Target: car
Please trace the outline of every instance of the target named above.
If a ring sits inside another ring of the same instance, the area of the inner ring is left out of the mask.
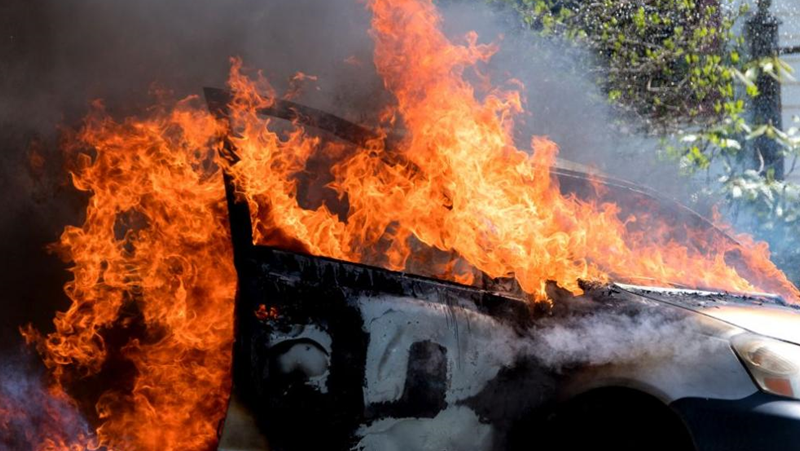
[[[512,280],[481,278],[469,285],[253,243],[249,208],[236,200],[233,177],[225,177],[238,283],[232,389],[228,413],[220,431],[219,450],[566,450],[588,448],[626,450],[779,450],[800,448],[800,310],[776,295],[581,281],[582,294],[576,295],[549,281],[546,291],[553,304],[534,303]],[[691,210],[637,185],[582,171],[562,163],[550,171],[564,192],[586,197],[605,196],[658,216],[660,220],[691,225],[716,239],[733,240]],[[339,138],[357,143],[371,132],[335,116],[286,101],[277,101],[261,113],[320,127]],[[230,92],[205,89],[209,109],[224,120]],[[235,161],[235,149],[226,142],[225,156]]]

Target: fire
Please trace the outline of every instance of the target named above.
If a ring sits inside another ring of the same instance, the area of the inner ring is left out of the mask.
[[[232,264],[222,178],[214,160],[213,143],[220,128],[196,98],[189,98],[169,110],[155,109],[145,118],[115,122],[97,103],[80,131],[68,143],[66,151],[74,155],[73,186],[91,194],[82,227],[67,226],[56,249],[72,264],[73,280],[64,287],[73,304],[67,311],[55,315],[55,331],[44,338],[31,330],[22,331],[28,339],[35,342],[53,376],[54,385],[69,392],[90,391],[98,444],[114,449],[206,449],[214,441],[217,423],[224,413],[229,377],[233,301],[236,277]],[[87,381],[105,381],[105,387],[87,387]]]
[[[64,287],[73,304],[54,318],[55,331],[46,336],[25,328],[24,336],[36,345],[52,375],[52,390],[57,393],[88,393],[79,404],[98,427],[90,445],[58,442],[50,448],[105,446],[110,449],[200,450],[213,446],[217,423],[223,416],[228,388],[236,274],[233,268],[221,167],[225,166],[236,179],[241,200],[250,204],[255,242],[331,257],[400,269],[423,266],[432,274],[469,284],[479,270],[491,277],[513,277],[535,299],[544,300],[544,283],[552,279],[573,292],[580,292],[577,279],[641,281],[731,290],[778,292],[794,302],[800,293],[770,261],[767,246],[739,236],[739,243],[685,227],[679,230],[648,217],[622,217],[620,208],[611,202],[589,201],[563,195],[549,173],[559,150],[552,141],[534,136],[531,154],[513,145],[514,117],[524,109],[521,93],[514,89],[489,88],[480,69],[496,50],[495,44],[480,44],[474,32],[459,43],[451,42],[440,30],[441,18],[430,0],[370,0],[375,67],[396,100],[382,115],[382,137],[403,126],[405,137],[390,148],[379,138],[349,152],[343,144],[321,140],[296,124],[281,132],[255,111],[272,103],[277,95],[263,78],[252,80],[242,74],[241,61],[234,59],[228,84],[236,96],[230,106],[230,124],[217,123],[197,98],[191,97],[169,107],[155,107],[146,116],[116,121],[96,103],[81,129],[67,139],[66,151],[73,157],[72,184],[90,196],[83,225],[66,227],[56,248],[72,265],[73,280]],[[301,206],[297,177],[313,156],[322,154],[337,161],[330,168],[328,188],[336,193],[347,212],[323,204],[314,209]],[[232,165],[215,156],[222,135],[228,134],[241,160]],[[313,79],[299,74],[296,81]],[[481,80],[476,89],[469,79]]]
[[[305,167],[306,160],[323,145],[296,127],[289,140],[281,141],[275,133],[263,130],[271,124],[255,115],[255,110],[271,101],[238,74],[238,67],[231,74],[231,85],[238,94],[232,110],[232,120],[240,134],[234,141],[243,160],[232,168],[253,213],[256,242],[275,245],[274,236],[287,236],[310,253],[354,261],[376,263],[392,269],[404,269],[421,244],[457,256],[438,272],[454,280],[469,282],[473,273],[450,270],[462,260],[491,277],[515,277],[524,290],[544,300],[544,284],[549,279],[574,292],[579,292],[578,279],[642,281],[729,290],[778,292],[794,301],[799,291],[770,262],[767,247],[744,240],[744,246],[702,230],[682,229],[683,240],[677,240],[671,226],[643,218],[621,218],[616,204],[589,202],[561,194],[549,174],[557,153],[557,145],[544,138],[532,138],[533,155],[516,148],[512,138],[514,115],[523,110],[519,91],[495,89],[479,93],[467,79],[471,71],[484,80],[477,67],[491,57],[497,46],[478,44],[475,33],[467,35],[463,44],[454,44],[439,30],[440,17],[429,0],[374,0],[367,3],[373,14],[371,33],[375,42],[374,64],[397,103],[388,107],[385,133],[401,120],[407,136],[395,149],[387,149],[379,139],[333,166],[331,188],[348,201],[347,220],[341,221],[324,206],[310,211],[298,205],[295,181],[290,177]],[[732,254],[745,263],[743,268],[730,263]]]

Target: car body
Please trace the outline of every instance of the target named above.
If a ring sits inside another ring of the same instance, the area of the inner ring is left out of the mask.
[[[800,446],[800,402],[795,397],[794,376],[800,361],[780,360],[784,349],[791,356],[800,346],[800,312],[775,296],[582,282],[583,294],[577,296],[548,283],[552,307],[534,303],[510,280],[481,279],[472,286],[253,244],[247,206],[236,202],[231,177],[226,177],[238,285],[232,397],[219,444],[219,450],[473,450],[574,449],[591,445],[615,449],[724,450],[793,449]],[[551,171],[564,192],[588,197],[602,195],[660,213],[666,220],[703,226],[712,234],[722,234],[692,211],[632,184],[560,166]],[[359,127],[306,107],[302,116],[314,126],[339,125],[328,130],[346,139]],[[224,117],[225,92],[206,90],[211,110]],[[297,120],[298,112],[278,103],[279,117]],[[771,365],[787,372],[778,379],[763,373]]]

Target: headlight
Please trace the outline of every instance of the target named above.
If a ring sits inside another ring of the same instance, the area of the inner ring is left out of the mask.
[[[732,343],[734,349],[746,366],[751,376],[762,391],[779,395],[800,399],[800,346],[748,333],[744,333],[733,338]]]

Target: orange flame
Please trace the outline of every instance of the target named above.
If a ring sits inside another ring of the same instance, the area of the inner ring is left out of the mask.
[[[117,330],[127,337],[115,351],[132,369],[125,384],[115,381],[113,387],[97,394],[93,412],[101,424],[96,433],[99,444],[114,449],[205,449],[214,441],[217,423],[223,414],[229,377],[233,300],[236,278],[231,259],[223,183],[214,161],[214,149],[210,146],[220,129],[198,100],[190,97],[169,111],[153,110],[148,118],[113,121],[98,103],[67,149],[78,163],[71,177],[76,188],[91,194],[83,226],[66,228],[57,248],[72,265],[73,280],[64,287],[73,304],[68,310],[55,316],[55,332],[43,338],[30,329],[23,332],[29,340],[35,341],[57,384],[71,390],[83,380],[101,378],[110,359],[110,332]]]
[[[282,133],[255,111],[274,102],[275,92],[260,75],[254,82],[241,74],[241,61],[233,60],[229,83],[236,96],[231,104],[231,138],[241,160],[229,168],[251,210],[255,242],[397,269],[424,267],[431,274],[468,284],[480,270],[491,277],[513,277],[537,299],[544,299],[544,281],[553,280],[573,292],[579,292],[578,279],[651,281],[741,291],[772,291],[797,301],[799,292],[769,260],[767,246],[739,236],[739,244],[706,230],[660,223],[654,216],[624,217],[614,203],[591,202],[562,194],[549,173],[558,151],[555,144],[543,138],[532,138],[532,155],[515,147],[512,137],[514,116],[522,111],[522,98],[517,90],[475,89],[468,81],[482,63],[490,59],[497,46],[479,44],[473,32],[457,45],[440,32],[440,18],[430,0],[369,0],[377,70],[397,102],[385,109],[383,136],[403,124],[406,136],[390,149],[379,138],[354,151],[343,151],[344,145],[316,138],[296,124]],[[57,248],[72,265],[73,280],[64,287],[73,304],[55,317],[55,332],[44,337],[29,328],[22,331],[39,349],[59,391],[76,392],[84,380],[102,380],[115,364],[124,366],[123,381],[98,387],[89,407],[98,425],[95,444],[113,449],[205,450],[214,443],[216,426],[223,413],[229,377],[233,301],[236,277],[231,258],[223,184],[215,152],[220,134],[230,132],[210,116],[194,97],[169,108],[155,108],[145,117],[114,121],[98,103],[66,148],[77,163],[71,175],[76,188],[91,194],[83,226],[66,228]],[[347,207],[346,215],[324,204],[313,209],[300,205],[297,174],[318,154],[339,158],[330,168],[330,188]],[[745,266],[735,266],[726,261],[733,253]]]
[[[307,160],[322,144],[297,126],[287,141],[264,129],[271,124],[255,115],[255,109],[271,101],[259,94],[234,66],[230,83],[238,93],[231,117],[240,134],[235,141],[243,160],[232,168],[254,215],[255,240],[263,244],[274,244],[276,234],[300,243],[310,253],[355,261],[375,263],[394,269],[404,269],[420,243],[453,255],[492,277],[515,277],[524,290],[543,300],[545,280],[554,280],[572,292],[579,292],[578,279],[638,281],[644,279],[659,283],[740,291],[775,291],[795,301],[799,292],[770,261],[766,246],[742,245],[704,230],[683,229],[678,240],[673,226],[644,218],[619,218],[620,209],[612,203],[594,203],[561,194],[550,173],[558,148],[545,138],[532,138],[533,156],[516,148],[512,140],[513,117],[523,109],[518,90],[484,92],[481,100],[465,74],[490,58],[496,46],[478,44],[475,33],[468,34],[463,45],[452,44],[439,29],[440,16],[429,0],[372,0],[367,3],[373,14],[372,26],[377,70],[398,102],[388,110],[388,129],[400,118],[408,133],[397,149],[386,149],[378,141],[333,166],[331,188],[348,201],[347,221],[341,221],[324,206],[312,211],[299,207],[293,175],[303,169]],[[455,280],[470,281],[470,273],[439,272]],[[726,260],[733,252],[748,268],[737,268]]]

